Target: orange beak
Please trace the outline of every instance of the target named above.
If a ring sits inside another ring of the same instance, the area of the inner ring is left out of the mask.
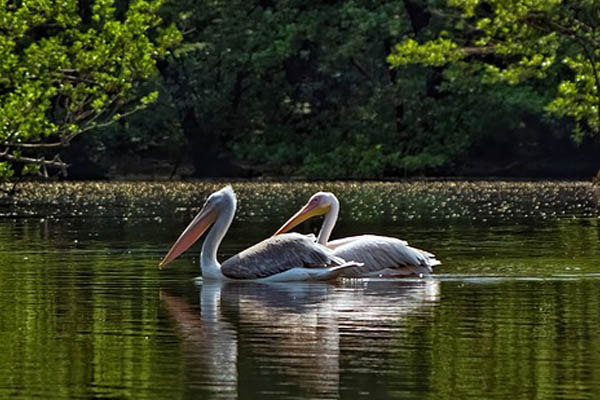
[[[312,205],[310,202],[295,214],[282,226],[275,232],[274,236],[287,232],[292,229],[296,226],[305,221],[315,216],[324,215],[329,211],[330,207],[329,205],[323,207],[318,203]]]
[[[167,264],[175,259],[193,245],[212,224],[215,220],[217,215],[216,211],[213,207],[209,208],[204,207],[186,228],[160,263],[159,268],[163,267]]]

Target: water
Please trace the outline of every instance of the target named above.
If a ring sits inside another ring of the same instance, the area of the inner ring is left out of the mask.
[[[582,182],[415,182],[411,183],[234,184],[240,203],[239,215],[219,251],[223,259],[269,235],[317,190],[333,190],[341,200],[342,214],[334,237],[360,232],[375,232],[402,237],[416,246],[435,252],[444,263],[432,279],[352,280],[333,283],[270,284],[209,284],[198,281],[198,246],[161,272],[156,264],[200,206],[204,196],[221,183],[29,184],[14,198],[0,200],[0,378],[0,398],[197,399],[229,398],[292,399],[306,398],[465,399],[595,399],[600,397],[600,226],[593,190]],[[318,230],[320,221],[309,221],[298,228],[305,232]]]

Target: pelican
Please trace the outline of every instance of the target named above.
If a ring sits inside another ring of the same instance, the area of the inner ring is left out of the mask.
[[[174,260],[196,242],[208,228],[212,226],[202,246],[200,265],[203,279],[212,280],[250,280],[273,281],[327,280],[337,277],[344,269],[358,266],[361,263],[347,262],[327,248],[300,234],[291,234],[267,239],[247,249],[225,261],[222,265],[217,261],[217,250],[232,222],[236,209],[236,197],[230,185],[210,195],[200,211],[183,232],[160,263],[159,269]]]
[[[371,276],[382,277],[404,276],[414,274],[419,275],[429,275],[434,267],[442,263],[431,253],[408,246],[407,242],[396,238],[369,234],[349,237],[331,241],[329,239],[338,217],[339,209],[339,201],[332,192],[318,192],[311,197],[308,202],[277,231],[274,236],[287,232],[302,222],[314,216],[325,215],[322,226],[317,238],[318,243],[332,250],[334,255],[346,259],[352,259],[365,265],[341,272],[343,277],[367,277]]]

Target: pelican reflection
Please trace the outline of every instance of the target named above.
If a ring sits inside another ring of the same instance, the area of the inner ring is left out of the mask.
[[[186,299],[161,291],[161,299],[176,325],[181,341],[190,390],[210,394],[212,398],[236,398],[242,393],[261,393],[263,397],[278,397],[288,394],[317,398],[339,398],[341,363],[360,368],[377,368],[384,358],[376,355],[389,351],[399,331],[410,324],[411,319],[422,323],[428,320],[439,301],[440,289],[437,279],[398,281],[343,281],[335,285],[319,282],[284,284],[206,282],[198,285],[200,301],[199,307]]]

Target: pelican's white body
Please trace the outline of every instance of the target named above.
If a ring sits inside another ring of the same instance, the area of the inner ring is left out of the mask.
[[[334,255],[332,251],[299,234],[288,234],[282,238],[269,238],[231,258],[222,265],[217,259],[217,250],[230,226],[236,211],[236,199],[232,187],[228,186],[209,196],[202,209],[177,240],[161,264],[169,262],[188,248],[213,223],[202,246],[200,265],[203,280],[234,281],[272,281],[276,282],[289,281],[325,280],[336,278],[344,269],[360,266],[355,262],[347,262]]]
[[[339,212],[339,202],[333,193],[319,192],[312,196],[302,210],[288,220],[278,232],[285,232],[302,221],[315,215],[326,214],[317,239],[318,243],[331,249],[335,256],[348,260],[354,260],[363,264],[362,266],[348,269],[342,272],[341,276],[352,277],[387,277],[413,275],[429,275],[434,267],[441,264],[431,253],[409,246],[407,242],[396,238],[369,234],[355,236],[329,241],[330,236],[336,223]]]

